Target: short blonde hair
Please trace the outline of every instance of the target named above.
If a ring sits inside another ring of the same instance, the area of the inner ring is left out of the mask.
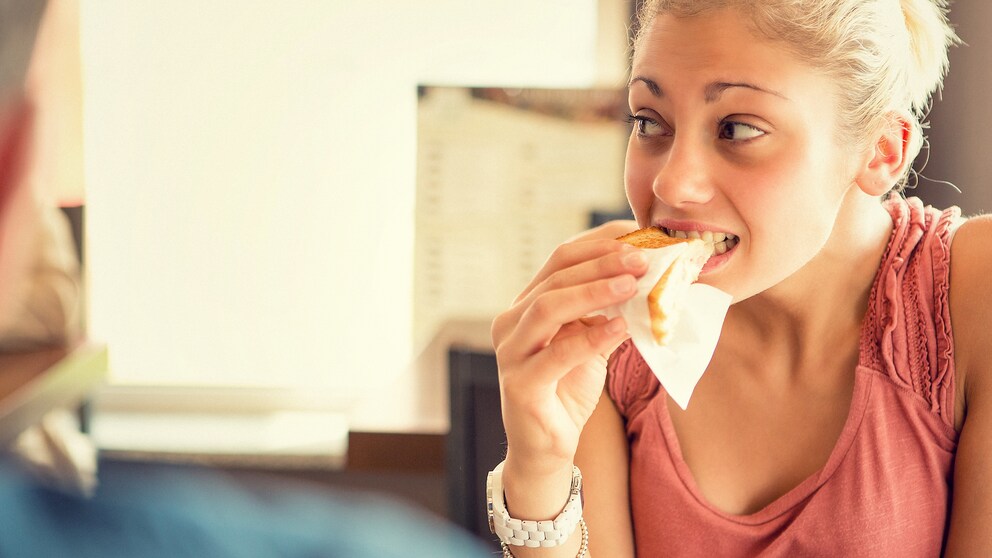
[[[924,143],[922,128],[934,93],[939,89],[948,70],[948,48],[959,40],[948,21],[946,0],[644,0],[637,14],[637,26],[633,46],[635,51],[644,32],[657,15],[666,13],[679,17],[687,17],[718,8],[735,8],[745,15],[758,33],[782,44],[801,60],[821,70],[839,84],[841,111],[841,131],[859,147],[865,148],[892,110],[907,110],[913,115],[914,141],[908,148],[909,159],[915,159]]]

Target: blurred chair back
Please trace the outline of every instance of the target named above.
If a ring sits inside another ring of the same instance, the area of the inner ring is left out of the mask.
[[[454,346],[449,351],[450,411],[451,427],[447,442],[447,475],[449,519],[486,541],[492,541],[494,549],[499,549],[496,539],[489,531],[486,510],[485,486],[487,473],[503,459],[507,447],[501,414],[497,364],[494,353]]]

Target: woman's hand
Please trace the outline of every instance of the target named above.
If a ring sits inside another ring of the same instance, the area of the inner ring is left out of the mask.
[[[636,293],[636,278],[646,272],[647,264],[640,250],[612,239],[637,227],[632,222],[606,224],[577,240],[559,246],[536,276],[510,308],[494,320],[492,333],[499,369],[503,418],[508,442],[507,469],[525,470],[535,477],[553,474],[571,466],[582,428],[595,408],[603,389],[608,355],[626,338],[626,324],[622,318],[588,317],[611,305],[627,300]]]

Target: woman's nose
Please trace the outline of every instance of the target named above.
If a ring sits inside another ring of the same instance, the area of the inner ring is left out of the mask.
[[[661,202],[670,207],[680,207],[692,204],[703,204],[713,198],[712,173],[711,165],[707,160],[705,147],[676,139],[672,148],[668,153],[666,161],[659,167],[653,182],[653,190],[655,195]]]

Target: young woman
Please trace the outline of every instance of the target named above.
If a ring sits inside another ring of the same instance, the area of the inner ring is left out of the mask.
[[[509,451],[495,478],[497,519],[549,520],[568,510],[557,524],[514,523],[503,554],[525,557],[741,556],[992,556],[992,450],[992,335],[985,326],[992,304],[985,280],[992,275],[992,218],[961,219],[956,209],[940,212],[898,193],[923,142],[920,122],[947,69],[947,47],[955,40],[941,0],[656,0],[644,2],[634,47],[629,93],[632,127],[626,163],[626,192],[637,222],[609,224],[557,249],[519,299],[493,322]],[[699,279],[734,296],[719,343],[686,411],[673,404],[627,338],[624,320],[586,317],[633,296],[635,280],[646,271],[641,252],[611,239],[645,225],[727,235]],[[585,505],[570,501],[575,464],[581,472]],[[566,542],[536,549],[542,539],[560,537]]]

